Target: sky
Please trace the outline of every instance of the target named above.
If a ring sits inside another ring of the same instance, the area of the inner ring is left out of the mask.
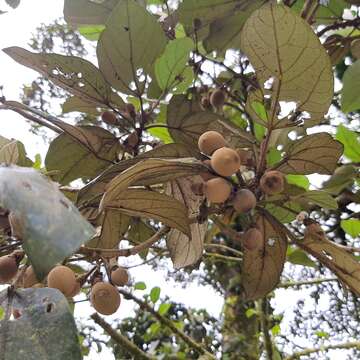
[[[0,49],[11,46],[20,46],[30,49],[27,45],[32,33],[41,23],[49,23],[53,20],[62,16],[63,0],[22,0],[20,6],[14,10],[7,7],[4,1],[0,0],[0,10],[8,10],[9,12],[0,16]],[[154,272],[147,265],[129,270],[133,282],[145,281],[148,293],[153,286],[159,286],[161,290],[161,296],[168,295],[175,301],[197,308],[206,308],[214,316],[219,317],[223,305],[222,298],[214,292],[212,288],[200,286],[196,283],[190,285],[183,289],[180,284],[166,278],[166,272],[162,270]],[[13,112],[0,110],[0,135],[9,138],[13,138],[23,142],[30,158],[34,159],[35,154],[40,153],[43,159],[49,145],[45,143],[42,138],[30,133],[28,123],[19,115]],[[34,71],[17,63],[0,51],[0,83],[4,88],[4,95],[9,100],[19,100],[19,95],[23,84],[28,84],[39,75]],[[277,313],[285,311],[284,327],[291,320],[293,306],[298,298],[298,292],[278,290],[275,304]],[[119,310],[115,315],[107,317],[107,321],[128,316],[132,311],[133,303],[123,300]],[[85,301],[76,305],[75,310],[76,316],[85,322],[93,311]],[[112,360],[114,356],[107,350],[98,355],[93,350],[87,360],[103,359]],[[137,264],[142,261],[137,257],[126,258],[122,265],[132,265]],[[339,359],[339,352],[331,352],[331,359]],[[306,299],[306,307],[314,306],[311,299]],[[326,308],[326,298],[318,305]],[[136,296],[141,296],[143,292],[135,291]],[[303,341],[299,338],[299,344],[306,345]],[[85,298],[81,294],[78,300]]]

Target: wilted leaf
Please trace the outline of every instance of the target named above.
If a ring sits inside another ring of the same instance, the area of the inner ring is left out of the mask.
[[[268,218],[261,214],[257,220],[256,225],[263,235],[264,239],[264,244],[260,249],[252,250],[243,249],[242,278],[242,283],[244,290],[244,296],[246,300],[254,300],[263,297],[273,289],[279,281],[283,268],[285,260],[287,248],[287,241],[286,237],[283,233],[273,221],[270,222]]]
[[[162,55],[156,60],[155,65],[155,73],[158,84],[162,90],[171,89],[175,84],[179,83],[179,79],[186,67],[186,64],[189,58],[190,52],[194,45],[192,40],[187,37],[182,38],[176,39],[168,43]]]
[[[333,96],[333,74],[329,57],[310,25],[288,7],[271,3],[263,6],[260,10],[255,10],[245,24],[241,33],[241,43],[242,49],[249,59],[256,71],[256,75],[262,88],[265,89],[265,84],[270,78],[274,79],[273,86],[273,100],[280,101],[294,101],[297,105],[297,110],[307,112],[313,121],[320,121],[328,110]],[[270,120],[269,126],[276,125],[275,111],[274,118]]]
[[[1,206],[12,211],[22,225],[23,235],[23,247],[29,257],[39,279],[43,278],[54,265],[70,255],[93,236],[94,230],[90,224],[83,218],[73,204],[59,191],[57,186],[42,175],[33,169],[13,167],[0,167],[0,198]]]
[[[77,25],[80,24],[104,24],[109,15],[113,9],[119,1],[119,0],[90,1],[88,0],[65,0],[64,5],[64,17],[66,22]]]
[[[196,156],[200,153],[198,153],[181,144],[176,144],[172,143],[156,147],[157,148],[141,154],[134,158],[122,161],[111,166],[98,177],[92,181],[83,188],[81,190],[78,197],[78,202],[80,203],[97,194],[101,194],[104,192],[106,184],[110,182],[115,177],[125,170],[139,162],[145,159],[150,158],[175,159]]]
[[[56,180],[63,184],[67,184],[73,180],[84,177],[91,178],[97,175],[115,161],[117,160],[117,156],[121,149],[118,139],[111,133],[103,128],[92,126],[75,126],[71,136],[66,133],[61,134],[51,142],[48,152],[45,159],[45,164],[48,171],[55,170],[60,172]]]
[[[342,79],[343,83],[343,86],[341,94],[341,107],[342,111],[346,113],[358,110],[360,109],[360,60],[357,61],[348,67],[344,74]]]
[[[107,200],[103,207],[105,206],[105,210],[116,210],[131,216],[143,217],[156,220],[162,222],[170,227],[175,228],[186,234],[190,234],[189,221],[186,207],[179,201],[164,194],[153,191],[138,189],[129,189],[121,192]]]
[[[297,245],[304,250],[319,260],[324,265],[334,272],[334,274],[354,292],[360,297],[360,265],[355,256],[348,252],[345,248],[330,241],[325,236],[321,236],[317,234],[313,234],[305,237],[302,241],[298,241]]]
[[[20,313],[20,317],[13,320],[9,320],[5,319],[0,322],[0,351],[4,360],[35,360],[65,359],[78,360],[82,359],[75,322],[66,299],[58,290],[49,288],[41,289],[17,289],[12,298],[10,305],[13,309],[17,309]],[[0,295],[4,295],[8,290],[4,290]]]
[[[200,224],[196,221],[190,225],[191,237],[184,234],[175,229],[171,230],[167,236],[167,247],[170,253],[170,256],[176,269],[191,265],[197,262],[202,257],[204,239],[207,228],[207,221]],[[191,188],[192,184],[201,182],[201,178],[197,176],[183,178],[169,182],[166,192],[183,203],[188,210],[189,218],[198,215],[200,206],[204,196],[198,196],[194,194]]]
[[[346,220],[341,220],[341,228],[348,234],[352,237],[355,238],[360,236],[360,220],[358,219],[348,219]]]
[[[360,162],[360,144],[359,135],[354,131],[352,131],[348,129],[344,126],[340,124],[337,128],[336,139],[341,142],[344,146],[344,155],[349,159],[355,162]],[[360,80],[360,76],[359,74],[359,78]]]
[[[336,200],[330,194],[325,191],[317,190],[312,190],[314,191],[309,191],[305,192],[302,194],[292,197],[293,202],[305,203],[303,202],[308,203],[311,205],[317,205],[325,209],[330,209],[334,210],[338,208],[338,205]]]
[[[318,133],[306,136],[289,144],[285,149],[286,154],[283,158],[274,168],[286,174],[303,174],[303,175],[315,173],[324,174],[332,174],[337,167],[337,163],[343,151],[343,146],[338,141],[334,140],[330,134],[324,133]]]
[[[198,174],[207,170],[206,166],[196,159],[190,158],[185,159],[170,160],[158,159],[146,159],[141,161],[124,171],[113,179],[111,181],[108,185],[100,205],[100,209],[103,209],[109,203],[118,197],[120,193],[125,192],[130,185],[148,185],[157,184],[182,177]]]
[[[140,75],[145,76],[151,73],[154,65],[155,61],[164,50],[166,43],[166,37],[160,25],[154,16],[147,12],[145,8],[134,1],[128,0],[122,0],[115,8],[112,12],[106,23],[106,27],[100,37],[97,48],[97,55],[100,69],[106,78],[114,87],[122,92],[129,94],[142,94],[145,85],[141,83],[139,79]],[[135,88],[130,86],[131,82],[135,82]]]
[[[107,249],[117,248],[120,242],[127,231],[129,227],[131,218],[128,216],[116,210],[107,209],[100,215],[97,221],[97,225],[101,227],[100,234],[94,238],[86,244],[89,247]]]
[[[73,94],[84,100],[96,103],[101,105],[111,103],[119,107],[123,107],[123,102],[119,96],[115,95],[101,73],[98,68],[88,61],[78,57],[55,54],[33,53],[19,47],[10,47],[2,50],[8,55],[21,64],[37,71],[51,81]]]

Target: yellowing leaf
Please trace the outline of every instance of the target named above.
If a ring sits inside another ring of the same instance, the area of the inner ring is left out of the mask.
[[[142,93],[144,89],[144,83],[140,83],[139,77],[140,73],[144,76],[151,73],[156,59],[164,50],[166,43],[166,37],[160,25],[154,16],[147,12],[144,7],[131,0],[121,0],[112,12],[106,23],[106,27],[100,37],[97,48],[97,55],[100,69],[108,81],[117,89],[127,94]],[[133,87],[129,86],[133,81],[136,85]]]
[[[356,257],[350,253],[342,246],[328,240],[325,236],[321,236],[317,234],[311,234],[307,236],[306,235],[303,241],[298,241],[297,245],[319,260],[324,265],[334,272],[335,275],[353,291],[360,297],[360,264]]]
[[[263,297],[275,287],[279,281],[283,268],[286,256],[287,246],[287,241],[286,237],[276,223],[263,215],[260,215],[257,220],[256,225],[263,235],[264,239],[264,244],[260,249],[252,250],[243,249],[242,278],[242,283],[244,290],[244,295],[247,300],[254,300]]]
[[[206,171],[206,166],[199,161],[191,158],[186,159],[169,160],[157,159],[145,159],[124,171],[113,179],[108,185],[100,205],[100,209],[106,207],[108,203],[119,197],[119,194],[127,190],[128,187],[132,185],[148,185],[157,184],[182,177],[193,175]]]
[[[167,247],[168,249],[175,268],[177,269],[191,265],[197,262],[202,257],[204,239],[207,228],[207,221],[201,223],[195,222],[190,225],[191,237],[184,234],[175,229],[172,229],[167,236]],[[169,182],[166,192],[184,204],[188,210],[188,214],[191,218],[198,214],[200,205],[203,200],[203,196],[198,196],[194,194],[191,188],[192,184],[201,182],[203,180],[199,177],[195,176],[193,177],[183,178]]]
[[[265,84],[269,79],[273,79],[273,100],[280,101],[291,101],[297,103],[297,110],[307,112],[313,120],[321,120],[329,108],[333,95],[333,75],[329,57],[310,25],[288,7],[271,3],[264,6],[252,14],[245,24],[241,33],[241,39],[242,49],[256,70],[256,74],[262,88],[265,89]],[[270,126],[276,123],[275,113],[270,122]]]
[[[190,236],[189,220],[187,214],[187,208],[180,201],[161,193],[139,189],[129,189],[120,193],[114,198],[106,203],[106,209],[116,210],[128,215],[133,216],[143,217],[160,221],[172,228],[176,228],[183,233]]]
[[[78,57],[72,56],[65,56],[57,54],[39,54],[28,51],[19,47],[10,47],[2,50],[8,55],[21,64],[35,70],[59,86],[82,99],[99,104],[107,104],[111,102],[116,105],[122,107],[123,103],[120,97],[116,95],[112,92],[111,88],[97,67],[88,61]]]
[[[274,166],[274,168],[284,173],[291,174],[303,174],[303,175],[315,173],[324,174],[332,174],[336,168],[339,159],[343,151],[343,147],[341,143],[333,139],[331,135],[326,133],[318,133],[304,137],[289,144],[289,145],[285,150],[286,154],[280,163]]]

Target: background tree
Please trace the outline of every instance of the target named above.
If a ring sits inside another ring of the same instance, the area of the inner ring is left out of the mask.
[[[42,285],[46,274],[59,262],[78,273],[65,284],[52,285],[70,298],[75,292],[75,279],[89,296],[94,307],[103,314],[116,310],[101,297],[103,289],[94,295],[94,284],[105,279],[116,285],[111,274],[116,268],[115,258],[139,254],[156,269],[165,257],[170,256],[176,269],[201,269],[198,276],[176,275],[179,281],[197,280],[211,285],[224,296],[223,319],[215,321],[204,311],[189,310],[172,300],[159,301],[159,291],[153,289],[148,297],[138,299],[121,281],[118,293],[140,305],[135,316],[111,326],[96,313],[91,317],[112,339],[105,345],[113,347],[116,358],[206,358],[241,359],[318,357],[318,351],[334,348],[354,349],[352,356],[359,356],[357,296],[360,290],[358,256],[359,218],[357,205],[359,201],[358,98],[358,9],[353,7],[352,19],[343,19],[343,11],[351,6],[352,1],[284,1],[282,5],[267,1],[205,2],[114,1],[108,0],[101,3],[65,0],[64,19],[80,32],[74,32],[61,22],[40,29],[39,36],[31,41],[37,54],[18,48],[4,49],[15,60],[40,72],[43,76],[24,89],[23,105],[3,98],[3,108],[17,111],[38,126],[49,128],[59,134],[50,144],[42,172],[61,186],[51,185],[33,171],[10,166],[1,168],[0,193],[2,213],[4,269],[15,263],[14,271],[2,282],[14,281],[2,300],[7,311],[1,336],[13,339],[6,351],[13,354],[20,326],[37,316],[41,328],[44,320],[26,306],[42,297],[46,312],[75,331],[59,292],[48,289],[21,290],[26,278],[26,266],[17,272],[17,263],[31,264]],[[274,314],[272,300],[275,288],[310,288],[315,306],[325,292],[329,306],[329,311],[305,310],[301,299],[288,329],[280,328],[282,317]],[[2,139],[1,162],[28,167],[34,166],[19,142]],[[63,114],[75,111],[83,113],[74,126],[49,114],[49,95],[65,99]],[[83,39],[80,34],[95,42],[99,69],[87,61],[73,55],[84,57]],[[307,174],[332,175],[316,189],[311,187]],[[69,335],[63,340],[69,345],[62,350],[79,358],[76,339]],[[85,345],[92,341],[101,342],[90,328],[84,326],[81,330]],[[300,349],[296,342],[299,336],[309,339],[314,348]],[[333,73],[343,85],[341,92],[333,93]],[[63,40],[58,51],[67,56],[54,54],[54,38]],[[76,179],[82,179],[82,188],[68,186]],[[131,246],[119,249],[120,240],[127,240]],[[8,322],[11,312],[20,324]],[[47,352],[35,349],[36,359]],[[60,335],[54,329],[50,334],[58,341]],[[52,303],[64,305],[53,308]]]

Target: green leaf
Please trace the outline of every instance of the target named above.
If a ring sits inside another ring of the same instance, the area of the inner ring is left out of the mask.
[[[97,41],[99,38],[101,34],[101,33],[105,28],[106,27],[102,25],[98,25],[96,26],[82,26],[78,28],[78,30],[80,33],[82,35],[87,39],[91,41]]]
[[[78,360],[82,359],[75,321],[70,311],[68,303],[66,299],[58,290],[50,288],[43,288],[41,289],[17,289],[12,299],[11,304],[12,308],[19,310],[21,316],[19,318],[12,320],[3,319],[0,323],[0,336],[2,340],[0,350],[4,359],[9,360],[34,360],[65,359]],[[6,289],[1,295],[6,294]]]
[[[271,166],[277,163],[281,160],[282,156],[281,155],[281,151],[277,150],[277,149],[272,147],[272,148],[269,149],[266,156],[266,162],[268,166]]]
[[[42,158],[40,154],[36,154],[35,157],[35,161],[33,165],[33,168],[37,170],[40,170],[41,168],[42,162]]]
[[[167,314],[172,305],[169,303],[163,303],[159,306],[158,313],[163,316]]]
[[[336,210],[338,207],[337,201],[330,194],[325,191],[318,190],[314,190],[312,191],[308,191],[304,193],[297,196],[292,197],[292,200],[301,203],[304,201],[309,203],[312,204],[317,205],[325,209],[334,210]]]
[[[154,16],[147,12],[144,7],[131,0],[123,0],[115,7],[106,23],[106,27],[100,37],[97,47],[97,55],[100,69],[109,83],[122,92],[128,94],[139,94],[143,93],[145,83],[140,82],[139,78],[140,71],[143,76],[153,73],[152,72],[155,61],[164,50],[166,43],[166,38],[160,24]],[[136,85],[136,89],[129,86],[133,81]]]
[[[122,191],[116,196],[111,198],[111,200],[107,200],[104,209],[110,209],[119,211],[130,216],[137,216],[156,220],[176,229],[185,234],[190,235],[189,220],[187,214],[187,208],[179,201],[164,194],[153,191],[138,189],[127,189],[126,191]]]
[[[146,288],[146,284],[143,282],[136,282],[134,285],[134,289],[137,290],[145,290]]]
[[[322,338],[328,339],[330,336],[331,335],[327,332],[322,330],[318,330],[320,331],[316,331],[315,334],[317,337]]]
[[[355,162],[359,162],[360,160],[360,145],[359,136],[355,131],[351,131],[341,124],[337,127],[336,139],[339,141],[344,145],[344,155],[349,159]],[[360,76],[359,74],[359,78],[360,80]]]
[[[253,316],[258,314],[258,313],[254,308],[250,308],[246,310],[245,314],[247,318],[251,318]]]
[[[12,211],[21,226],[21,231],[23,235],[23,247],[31,262],[39,279],[43,279],[50,269],[65,258],[70,255],[93,236],[95,230],[80,214],[76,208],[58,189],[58,185],[50,181],[34,169],[12,166],[10,167],[0,167],[0,200],[1,206]]]
[[[100,1],[78,0],[65,0],[64,7],[64,17],[66,22],[76,25],[81,24],[91,25],[92,24],[104,24],[113,9],[120,0],[104,0]]]
[[[180,77],[184,70],[185,70],[186,64],[189,58],[190,52],[194,46],[193,42],[190,38],[186,37],[184,38],[176,39],[168,43],[162,55],[156,60],[155,65],[155,73],[158,84],[162,90],[169,90],[178,82],[177,78]]]
[[[99,174],[102,170],[106,169],[111,163],[116,161],[121,148],[119,141],[113,134],[103,128],[92,126],[79,126],[75,128],[80,134],[72,136],[66,133],[61,134],[52,141],[45,159],[45,164],[48,171],[56,170],[60,173],[55,177],[61,184],[67,184],[76,179],[81,178],[92,178]]]
[[[323,190],[336,195],[340,193],[344,189],[352,184],[358,175],[357,169],[351,165],[344,165],[337,168],[332,176],[328,180],[323,183]]]
[[[310,182],[308,178],[304,175],[297,175],[290,174],[286,175],[286,180],[288,184],[296,185],[297,186],[306,189],[304,190],[308,190],[310,185]]]
[[[309,114],[312,121],[320,121],[327,112],[333,97],[333,74],[329,56],[310,25],[288,7],[274,3],[268,3],[258,10],[255,10],[246,22],[241,32],[241,44],[242,50],[248,57],[256,72],[256,76],[263,91],[265,91],[266,83],[270,78],[274,78],[273,100],[279,101],[296,102],[298,111],[304,111]],[[274,119],[268,119],[272,125],[280,123],[275,114]]]
[[[358,60],[346,69],[342,79],[343,83],[343,86],[341,94],[341,108],[343,112],[347,113],[358,110],[360,109],[360,60]]]
[[[173,141],[170,134],[169,133],[168,129],[164,127],[155,127],[147,130],[151,135],[160,140],[165,144],[169,144],[174,142]]]
[[[301,211],[301,207],[296,203],[292,202],[285,202],[284,204],[280,205],[276,205],[272,203],[268,204],[267,204],[265,208],[276,218],[281,222],[284,223],[289,223],[295,219],[298,213]]]
[[[342,229],[353,238],[357,238],[360,234],[360,220],[356,219],[350,219],[346,220],[341,220],[341,222],[340,224]]]
[[[72,96],[67,99],[66,100],[62,105],[62,110],[64,114],[76,111],[77,112],[81,112],[93,115],[95,116],[99,116],[100,112],[97,107],[95,103],[89,102],[80,98],[76,96]]]
[[[26,151],[24,145],[20,141],[14,140],[9,140],[1,136],[0,137],[0,163],[9,164],[15,164],[21,166],[25,166],[29,167],[33,165],[33,162],[29,159],[28,159],[26,155]]]
[[[271,329],[271,332],[273,336],[279,335],[281,333],[281,329],[279,324],[274,325]],[[281,360],[281,357],[280,358]]]
[[[153,287],[151,290],[150,294],[150,298],[151,300],[154,304],[159,300],[160,296],[161,289],[158,287]]]
[[[341,143],[333,139],[331,135],[327,133],[318,133],[305,136],[298,140],[291,142],[285,149],[285,155],[283,158],[274,168],[286,174],[290,174],[303,175],[315,173],[324,174],[332,174],[337,167],[337,163],[343,152],[343,147]]]
[[[65,56],[57,54],[39,54],[28,51],[19,47],[10,47],[2,50],[8,55],[21,64],[35,70],[56,84],[78,97],[86,101],[102,105],[112,103],[119,107],[123,107],[124,103],[119,96],[112,92],[111,88],[98,68],[88,61],[79,57],[71,56]]]
[[[307,254],[303,251],[299,249],[291,248],[290,247],[287,256],[287,261],[288,261],[293,264],[297,265],[301,265],[315,268],[316,267],[316,263],[309,258]]]

